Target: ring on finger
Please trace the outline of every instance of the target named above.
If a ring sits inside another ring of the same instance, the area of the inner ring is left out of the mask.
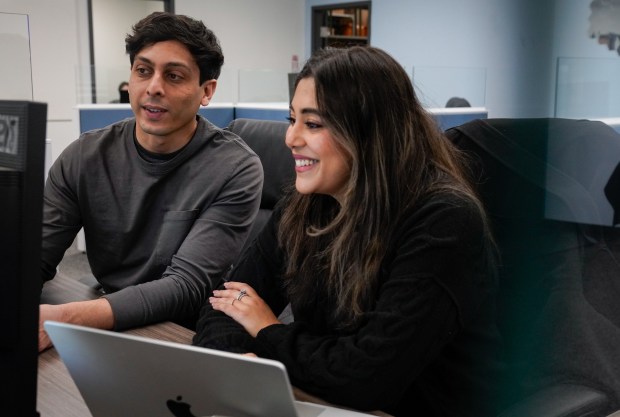
[[[242,289],[239,294],[236,300],[240,301],[243,297],[247,295],[247,293],[245,289]]]

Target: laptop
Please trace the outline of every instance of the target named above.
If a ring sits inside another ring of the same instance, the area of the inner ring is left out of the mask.
[[[123,416],[142,417],[209,417],[213,416],[240,417],[351,417],[369,415],[348,410],[295,400],[285,367],[281,362],[247,356],[122,333],[51,321],[46,321],[43,325],[82,396],[93,417]]]

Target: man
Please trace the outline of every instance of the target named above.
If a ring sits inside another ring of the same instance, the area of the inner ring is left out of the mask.
[[[89,265],[105,293],[100,299],[51,306],[43,304],[40,308],[39,351],[52,345],[42,327],[44,320],[55,320],[99,328],[119,330],[165,320],[185,321],[194,318],[210,293],[229,268],[243,245],[259,206],[263,177],[262,167],[257,156],[234,134],[217,128],[197,113],[200,105],[207,105],[215,92],[223,57],[217,38],[203,23],[185,16],[156,11],[133,26],[133,33],[126,36],[126,49],[130,59],[129,97],[135,117],[84,134],[66,148],[51,168],[45,190],[42,257],[43,281],[53,279],[58,264],[80,229],[84,228]]]

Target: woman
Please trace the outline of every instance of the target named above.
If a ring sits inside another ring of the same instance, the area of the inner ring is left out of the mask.
[[[284,198],[272,218],[220,290],[216,290],[201,314],[193,344],[279,360],[285,364],[293,385],[329,402],[361,410],[381,410],[394,415],[447,416],[483,416],[492,414],[497,334],[494,323],[494,252],[483,209],[466,178],[460,157],[416,99],[410,79],[399,64],[382,50],[371,47],[320,50],[306,64],[297,78],[286,141],[296,162],[296,189]],[[295,321],[285,325],[277,317],[290,302]]]

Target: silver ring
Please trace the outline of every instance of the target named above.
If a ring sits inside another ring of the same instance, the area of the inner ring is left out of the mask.
[[[239,294],[236,300],[240,301],[243,297],[247,295],[247,293],[245,289],[242,289]]]

